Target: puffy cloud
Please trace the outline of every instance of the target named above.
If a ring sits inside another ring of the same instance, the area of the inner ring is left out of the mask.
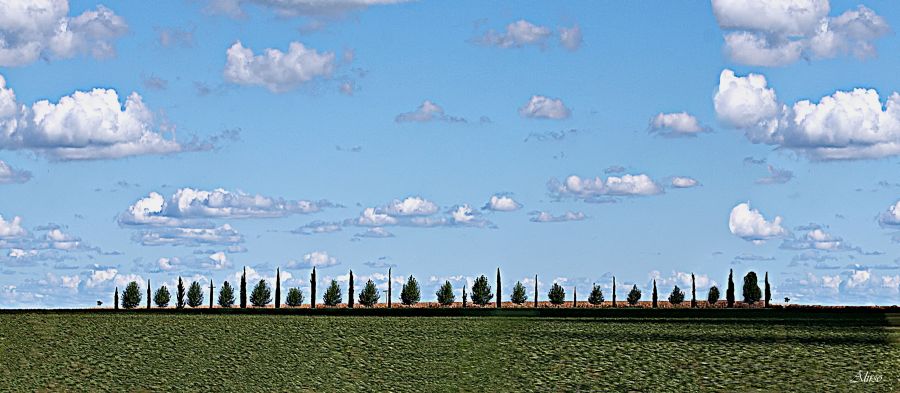
[[[650,131],[660,135],[672,137],[689,136],[695,136],[700,133],[709,131],[709,129],[701,124],[694,116],[685,112],[678,113],[660,113],[651,119],[650,124]]]
[[[273,0],[208,0],[207,10],[216,13],[226,14],[236,18],[245,16],[244,9],[245,5],[252,4],[271,9],[280,16],[285,17],[310,16],[335,16],[351,11],[364,9],[370,6],[402,3],[409,0]]]
[[[31,172],[24,170],[15,169],[3,160],[0,160],[0,184],[24,183],[30,180],[32,176]]]
[[[435,214],[438,210],[438,206],[432,202],[420,197],[407,197],[401,201],[396,199],[382,209],[388,214],[398,216],[425,216]]]
[[[580,26],[576,25],[570,28],[562,27],[559,30],[559,36],[561,45],[570,51],[574,51],[580,48],[583,41],[583,37],[582,32]]]
[[[395,117],[395,122],[399,123],[410,122],[419,122],[442,121],[456,123],[464,123],[468,121],[465,118],[447,115],[444,111],[442,107],[426,99],[415,111],[402,113]]]
[[[325,52],[321,53],[298,42],[291,42],[287,52],[283,52],[277,49],[267,48],[262,55],[254,55],[252,50],[243,46],[240,42],[236,42],[227,51],[227,60],[223,75],[226,81],[241,85],[262,86],[275,93],[283,93],[294,89],[302,84],[317,78],[330,78],[336,66],[334,52]]]
[[[672,271],[668,277],[663,277],[659,271],[652,271],[648,273],[649,281],[647,286],[652,288],[652,280],[656,279],[661,294],[668,292],[668,288],[678,285],[681,290],[685,292],[686,298],[690,298],[691,294],[692,274],[688,272]],[[710,279],[708,275],[704,274],[694,274],[694,283],[698,289],[703,289],[718,285],[714,280]],[[698,300],[702,296],[698,293]]]
[[[554,34],[553,30],[549,27],[534,24],[525,20],[518,20],[507,25],[503,31],[499,32],[492,29],[487,31],[482,35],[473,40],[475,43],[502,48],[520,48],[528,46],[536,46],[542,48],[546,48],[548,41]],[[558,33],[559,44],[566,49],[572,51],[579,49],[583,41],[583,35],[580,27],[577,25],[570,27],[559,27]]]
[[[848,92],[838,91],[814,104],[806,99],[789,106],[778,102],[774,90],[767,87],[765,76],[754,74],[741,77],[726,69],[722,71],[714,102],[717,116],[726,123],[744,131],[751,142],[774,145],[804,153],[812,159],[821,160],[861,159],[888,157],[900,154],[900,94],[892,93],[883,106],[876,90],[858,88]]]
[[[764,243],[767,240],[787,236],[788,232],[781,226],[782,218],[778,215],[771,221],[767,221],[763,215],[756,209],[751,209],[749,203],[740,203],[732,209],[729,219],[729,228],[731,233],[748,241],[752,241],[756,244]]]
[[[219,270],[232,267],[225,253],[220,251],[215,253],[208,256],[208,261],[201,265],[205,268],[215,270]]]
[[[92,270],[91,275],[86,282],[86,287],[92,288],[114,279],[118,275],[118,270],[114,268],[108,268],[106,269]]]
[[[632,175],[627,174],[620,176],[610,176],[605,179],[600,177],[590,178],[583,178],[576,175],[571,175],[561,182],[554,178],[548,182],[548,188],[551,194],[557,197],[571,197],[591,201],[604,196],[643,196],[654,195],[663,193],[663,189],[660,185],[645,174]]]
[[[180,263],[180,259],[176,257],[169,258],[164,257],[157,259],[157,265],[160,271],[170,271],[175,269]]]
[[[21,226],[22,218],[18,216],[13,217],[11,220],[5,220],[1,214],[0,217],[0,239],[7,239],[23,237],[27,234],[27,231]]]
[[[887,210],[881,213],[878,218],[878,221],[881,226],[884,227],[900,228],[900,199],[897,202],[887,208]],[[0,220],[0,237],[2,237],[2,220]]]
[[[135,234],[133,238],[136,242],[146,246],[161,246],[165,245],[174,246],[182,246],[195,247],[205,245],[217,245],[230,246],[239,244],[244,242],[244,237],[228,224],[212,228],[173,227],[171,228],[156,228]]]
[[[781,66],[793,63],[800,59],[826,59],[848,54],[861,58],[874,57],[876,52],[873,42],[891,32],[888,23],[873,11],[861,5],[836,17],[827,17],[831,7],[828,0],[712,0],[713,11],[721,28],[729,31],[725,36],[725,52],[731,60],[743,64],[761,66]]]
[[[837,251],[856,251],[862,253],[860,248],[852,246],[841,238],[826,231],[826,228],[816,224],[809,224],[811,225],[796,228],[796,229],[807,231],[801,236],[785,240],[781,246],[782,249],[797,250],[810,250],[830,252]]]
[[[359,238],[389,238],[394,237],[394,234],[381,227],[375,227],[369,228],[364,232],[355,234],[354,237]]]
[[[420,197],[408,197],[403,200],[395,200],[385,206],[376,208],[372,207],[364,209],[360,216],[355,219],[347,220],[346,223],[352,225],[378,227],[397,225],[420,227],[460,226],[487,227],[493,227],[492,223],[480,217],[480,213],[467,204],[458,205],[449,210],[444,216],[438,215],[439,205]]]
[[[51,59],[63,59],[85,54],[98,58],[107,58],[115,55],[114,42],[128,31],[128,27],[124,19],[109,9],[101,5],[94,9],[73,17],[69,15],[69,0],[17,0],[0,2],[0,66],[23,66],[34,62],[40,58]]]
[[[376,212],[376,208],[366,208],[359,217],[355,220],[356,225],[367,226],[375,226],[394,225],[398,223],[398,219],[385,213]]]
[[[288,266],[290,267],[329,267],[338,265],[339,263],[338,259],[324,251],[314,251],[303,256],[303,262],[300,264],[295,263]]]
[[[541,118],[558,120],[570,118],[571,112],[560,99],[549,98],[541,95],[533,95],[526,104],[519,109],[519,113],[522,117],[531,118]]]
[[[514,200],[511,196],[503,195],[493,195],[484,207],[484,209],[495,211],[500,211],[505,212],[514,211],[522,208],[522,205],[518,202]]]
[[[785,169],[777,168],[771,165],[768,165],[769,176],[761,177],[754,182],[757,184],[783,184],[788,182],[792,179],[794,175],[792,171]]]
[[[167,154],[196,149],[201,147],[180,144],[173,139],[165,139],[161,133],[154,129],[152,111],[144,104],[141,96],[134,92],[121,104],[116,90],[96,88],[88,92],[77,91],[71,95],[62,97],[56,104],[46,100],[38,101],[29,107],[16,102],[13,90],[6,87],[6,80],[0,75],[0,149],[14,150],[28,149],[58,160],[110,159],[131,156],[153,154]]]
[[[689,177],[673,177],[671,181],[671,185],[676,188],[689,188],[698,186],[701,184],[697,180]]]
[[[579,221],[586,219],[586,215],[581,212],[573,212],[569,211],[559,215],[554,215],[551,213],[543,211],[534,211],[529,214],[533,217],[529,218],[531,222],[545,223],[554,222]]]

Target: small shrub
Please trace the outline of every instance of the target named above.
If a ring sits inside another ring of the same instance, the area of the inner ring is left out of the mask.
[[[128,309],[132,309],[138,306],[141,302],[142,296],[138,283],[132,280],[126,287],[122,295],[122,304],[123,308]]]
[[[480,306],[484,306],[489,303],[494,296],[492,292],[487,279],[483,274],[474,281],[471,292],[471,298],[472,302]]]
[[[641,290],[636,287],[638,286],[634,285],[633,286],[627,297],[627,301],[629,305],[633,306],[637,305],[641,298],[642,294]]]
[[[684,300],[685,295],[683,291],[676,285],[675,285],[671,293],[668,298],[669,303],[673,305],[677,305],[681,304]]]
[[[517,281],[513,288],[511,296],[511,301],[515,304],[520,305],[526,302],[528,298],[525,287],[521,282]]]
[[[436,293],[437,300],[440,305],[444,306],[448,306],[452,304],[455,300],[455,296],[453,292],[453,288],[451,283],[447,280],[441,286]]]
[[[342,296],[340,288],[336,280],[332,279],[329,286],[326,290],[323,296],[323,303],[327,306],[332,307],[336,306],[342,302]]]
[[[709,290],[707,299],[707,303],[710,305],[714,305],[719,301],[720,297],[720,292],[717,286],[712,286]]]
[[[603,303],[605,299],[602,291],[600,286],[594,284],[588,298],[588,302],[593,305],[599,305]]]
[[[229,308],[233,306],[235,302],[234,292],[233,288],[228,281],[225,281],[220,289],[218,298],[218,302],[219,306],[225,308]]]
[[[188,306],[194,308],[202,305],[204,298],[203,292],[198,282],[194,281],[191,284],[188,290],[187,299],[188,297]]]
[[[292,307],[297,307],[301,305],[303,301],[303,294],[299,288],[294,287],[289,289],[287,294],[286,301],[287,306]]]
[[[762,296],[762,293],[758,285],[758,281],[757,276],[755,272],[751,271],[744,278],[743,289],[743,293],[744,303],[749,304],[753,304],[761,300]]]
[[[370,278],[366,283],[363,289],[359,295],[359,303],[366,307],[371,307],[378,303],[380,296],[379,292],[374,282]]]
[[[170,301],[170,295],[169,291],[165,285],[164,285],[156,290],[154,297],[154,302],[158,307],[163,308],[167,307]]]
[[[255,307],[264,307],[272,302],[271,291],[269,286],[264,279],[261,279],[253,289],[250,295],[250,299],[251,304]]]
[[[414,305],[420,301],[420,289],[416,279],[411,275],[408,279],[406,283],[403,284],[401,291],[401,300],[402,304],[409,306]]]
[[[558,283],[554,283],[548,293],[548,297],[551,303],[555,305],[560,305],[564,303],[565,297],[565,290]]]

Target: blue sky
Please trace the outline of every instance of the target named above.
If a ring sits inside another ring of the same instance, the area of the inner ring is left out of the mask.
[[[457,286],[500,267],[508,284],[539,275],[542,295],[554,281],[588,290],[595,281],[608,292],[612,274],[618,278],[621,297],[633,283],[646,289],[655,277],[661,288],[690,285],[689,272],[698,274],[698,297],[711,285],[724,285],[728,273],[769,272],[775,299],[824,304],[897,304],[900,281],[900,176],[900,101],[897,71],[899,8],[887,1],[846,1],[578,2],[230,1],[115,2],[49,0],[0,3],[0,74],[4,79],[0,103],[0,307],[88,307],[131,279],[171,284],[179,276],[197,280],[232,281],[244,265],[257,277],[271,278],[279,265],[286,285],[307,288],[310,266],[318,266],[320,279],[344,279],[352,268],[360,286],[370,277],[384,288],[386,268],[392,265],[396,282],[413,273],[424,285],[426,300],[446,278]]]

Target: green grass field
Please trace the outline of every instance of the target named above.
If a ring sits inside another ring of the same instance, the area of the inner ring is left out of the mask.
[[[784,310],[765,313],[723,313],[724,319],[713,315],[671,314],[664,318],[619,314],[615,317],[413,317],[134,313],[39,313],[25,312],[0,314],[0,391],[64,390],[69,391],[177,391],[222,390],[245,391],[673,391],[900,391],[900,335],[895,314],[793,314]],[[852,383],[860,371],[882,376],[880,382]]]

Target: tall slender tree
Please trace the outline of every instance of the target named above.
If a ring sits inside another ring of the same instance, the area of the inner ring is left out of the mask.
[[[466,289],[467,283],[464,283],[462,291],[462,307],[465,308],[466,308],[467,304],[467,296]]]
[[[612,291],[612,307],[615,308],[616,306],[616,283],[615,276],[613,276]]]
[[[656,281],[654,278],[653,282],[652,297],[652,308],[657,308],[658,306],[658,297]]]
[[[496,279],[497,289],[496,306],[497,308],[501,308],[502,299],[501,292],[501,281],[500,270],[498,266],[497,271],[497,275]]]
[[[246,308],[247,303],[246,269],[246,265],[243,269],[243,273],[241,277],[240,286],[239,293],[240,291],[240,308]]]
[[[150,279],[148,279],[147,292],[147,303],[146,308],[149,309],[151,308],[151,291],[150,287],[151,287]]]
[[[119,309],[119,292],[117,287],[115,288],[114,299],[114,309],[117,310]]]
[[[176,290],[176,308],[183,309],[185,305],[185,288],[181,277],[179,276],[178,284]]]
[[[577,287],[575,286],[573,286],[573,308],[576,308],[577,306]]]
[[[280,282],[281,284],[280,275],[280,266],[276,271],[275,295],[275,308],[280,308],[281,302],[281,297]]]
[[[213,281],[214,280],[210,279],[210,283],[209,302],[209,308],[211,309],[213,308],[214,300],[214,288]]]
[[[733,279],[733,269],[730,269],[728,279],[726,294],[727,307],[731,309],[734,305],[735,299],[735,291]]]
[[[695,308],[697,307],[696,294],[696,290],[695,277],[694,273],[691,274],[692,282],[692,291],[691,308]]]
[[[354,304],[354,282],[352,268],[349,273],[348,294],[348,305],[347,303],[348,308],[353,308]]]
[[[764,293],[764,306],[768,309],[771,298],[771,291],[769,282],[768,277],[768,272],[765,272],[764,285],[765,286]]]
[[[310,280],[311,288],[311,296],[310,300],[311,308],[315,309],[316,307],[316,285],[317,281],[316,276],[316,269],[314,266],[312,271]]]
[[[392,287],[392,281],[391,277],[392,273],[392,270],[389,266],[388,277],[388,281],[387,302],[387,308],[391,309]]]
[[[536,273],[534,283],[535,283],[534,294],[534,307],[537,308],[538,306],[538,276]]]

